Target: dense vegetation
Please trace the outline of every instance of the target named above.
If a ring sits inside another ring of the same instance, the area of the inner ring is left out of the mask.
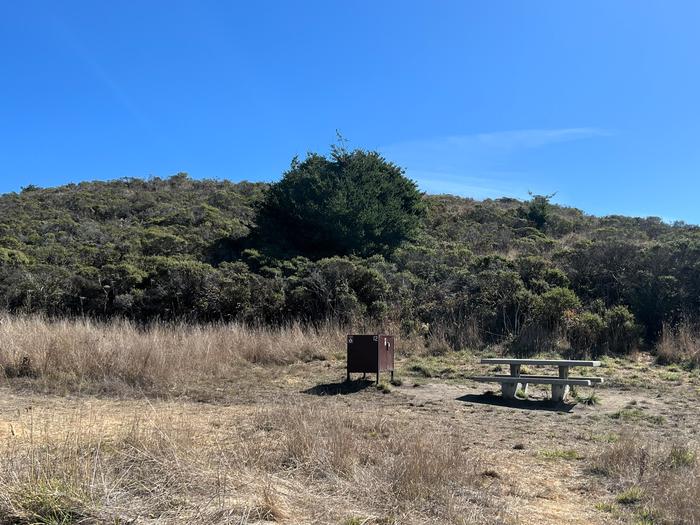
[[[680,223],[669,225],[658,218],[594,217],[580,211],[550,204],[548,196],[535,196],[527,203],[508,198],[482,201],[444,195],[420,197],[400,169],[373,153],[336,151],[330,158],[314,155],[294,163],[281,182],[271,188],[263,183],[193,180],[183,173],[166,179],[132,179],[74,184],[46,189],[31,187],[0,197],[0,307],[12,312],[40,312],[50,315],[123,316],[138,320],[186,318],[194,321],[237,320],[252,323],[317,322],[364,323],[387,326],[447,342],[454,347],[500,343],[519,355],[556,346],[578,356],[628,352],[640,342],[653,342],[665,326],[694,320],[700,305],[700,228]]]
[[[278,183],[270,187],[266,193],[257,215],[258,235],[264,239],[268,248],[275,246],[280,255],[289,257],[297,253],[315,257],[355,254],[365,256],[389,253],[404,241],[412,237],[420,225],[424,209],[423,202],[415,184],[404,176],[400,168],[386,161],[377,153],[358,150],[351,152],[335,146],[329,159],[317,154],[310,154],[302,163],[295,158],[290,169]]]

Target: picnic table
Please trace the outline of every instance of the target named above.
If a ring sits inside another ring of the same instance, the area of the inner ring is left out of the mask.
[[[590,386],[604,382],[602,377],[569,377],[569,369],[573,367],[601,367],[601,361],[572,360],[544,359],[481,358],[481,364],[500,365],[510,365],[510,375],[473,376],[472,380],[480,382],[491,382],[500,383],[503,397],[507,399],[515,399],[518,390],[526,394],[528,384],[550,384],[552,388],[552,401],[558,403],[563,402],[571,386]],[[531,366],[558,366],[558,377],[543,375],[521,375],[521,369],[522,365]]]

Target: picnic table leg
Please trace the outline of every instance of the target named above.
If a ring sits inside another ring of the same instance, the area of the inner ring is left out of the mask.
[[[525,398],[527,398],[528,388],[528,383],[519,383],[519,385],[518,385],[521,391],[523,396],[525,396]]]
[[[517,394],[517,390],[519,389],[522,391],[523,395],[527,396],[528,383],[516,383],[515,386],[515,390],[513,395]],[[515,376],[520,377],[521,365],[517,364],[518,365],[511,365],[511,375]]]
[[[501,386],[502,392],[502,396],[506,399],[515,399],[517,391],[520,386],[520,383],[502,383]],[[510,375],[516,377],[520,377],[520,371],[521,365],[517,364],[510,364]]]
[[[566,397],[569,391],[569,385],[552,385],[552,401],[556,403],[562,403]],[[559,366],[559,378],[565,379],[569,377],[569,366]]]

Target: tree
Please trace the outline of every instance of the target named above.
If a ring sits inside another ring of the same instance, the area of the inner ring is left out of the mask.
[[[404,176],[403,170],[385,159],[378,153],[358,149],[351,152],[337,146],[332,148],[330,158],[311,152],[303,162],[295,158],[282,180],[269,188],[258,210],[258,232],[269,245],[300,252],[314,258],[336,255],[369,255],[389,252],[403,241],[412,237],[416,232],[424,215],[424,204],[415,183]]]
[[[556,194],[542,195],[537,195],[530,192],[531,199],[522,211],[526,219],[539,230],[543,230],[550,218],[551,212],[551,207],[550,200]]]

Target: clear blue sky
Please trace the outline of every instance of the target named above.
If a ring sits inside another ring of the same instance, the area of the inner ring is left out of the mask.
[[[23,0],[3,3],[0,13],[0,192],[16,191],[29,184],[47,186],[86,180],[170,175],[184,170],[194,177],[277,180],[293,156],[310,150],[326,152],[338,128],[354,147],[377,149],[405,168],[423,190],[478,197],[527,196],[527,192],[558,192],[555,201],[598,214],[619,213],[700,222],[700,3],[693,1],[442,1],[202,1],[95,2]]]

